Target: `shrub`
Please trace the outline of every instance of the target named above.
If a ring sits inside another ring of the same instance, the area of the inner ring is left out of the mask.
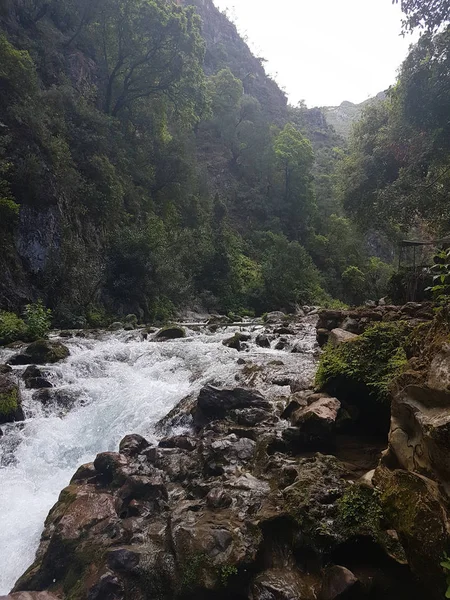
[[[41,300],[36,303],[27,305],[24,312],[25,319],[28,337],[34,339],[38,339],[47,335],[51,325],[51,316],[52,312],[50,309],[46,309]]]
[[[26,336],[27,329],[24,321],[15,314],[10,312],[0,311],[0,344],[7,344],[20,339],[24,339]]]

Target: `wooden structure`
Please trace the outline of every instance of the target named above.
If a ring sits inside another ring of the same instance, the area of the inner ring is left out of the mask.
[[[441,248],[446,248],[450,247],[450,235],[440,239],[432,240],[404,240],[399,243],[399,258],[398,269],[404,276],[406,297],[406,301],[416,301],[418,292],[425,287],[425,282],[430,279],[430,270],[434,263],[433,258],[437,251]]]

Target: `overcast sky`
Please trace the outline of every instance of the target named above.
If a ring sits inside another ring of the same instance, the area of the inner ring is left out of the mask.
[[[396,71],[406,56],[412,37],[400,37],[401,23],[401,12],[398,5],[392,6],[392,0],[213,0],[221,10],[228,9],[229,14],[237,25],[240,33],[248,36],[249,45],[256,54],[267,59],[266,69],[286,91],[293,105],[303,98],[309,106],[337,105],[346,100],[358,103],[386,89],[395,81]]]

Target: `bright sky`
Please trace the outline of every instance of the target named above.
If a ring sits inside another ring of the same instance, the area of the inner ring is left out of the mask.
[[[226,9],[242,34],[247,36],[250,47],[257,55],[267,59],[266,70],[285,90],[292,105],[304,98],[308,106],[322,106],[337,105],[346,100],[358,103],[386,89],[395,82],[396,72],[406,55],[412,38],[400,36],[402,14],[398,5],[393,5],[391,0],[213,0],[222,11]]]

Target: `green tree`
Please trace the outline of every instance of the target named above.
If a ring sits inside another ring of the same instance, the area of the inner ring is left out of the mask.
[[[307,228],[309,219],[312,213],[314,201],[311,172],[314,158],[311,143],[289,122],[275,138],[273,148],[281,186],[280,211],[280,217],[285,225],[286,230],[292,239],[301,239]]]
[[[142,99],[162,99],[169,104],[190,123],[195,122],[203,108],[205,100],[205,86],[202,65],[204,53],[204,44],[199,31],[199,19],[192,8],[185,8],[163,0],[105,0],[99,5],[95,19],[89,23],[89,29],[95,41],[105,75],[104,111],[114,116],[131,108]]]
[[[425,28],[431,31],[437,30],[441,25],[450,21],[450,0],[394,0],[392,2],[398,4],[400,1],[402,10],[405,14],[406,18],[403,25],[406,30],[412,30],[416,28]]]

